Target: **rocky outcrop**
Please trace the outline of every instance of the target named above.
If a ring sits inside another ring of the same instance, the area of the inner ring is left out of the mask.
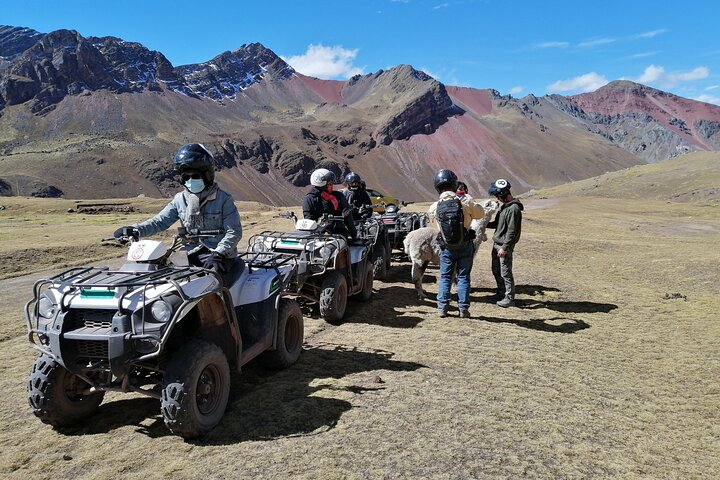
[[[387,145],[394,140],[408,138],[414,134],[421,133],[430,134],[440,125],[446,121],[451,107],[453,103],[444,86],[423,72],[418,71],[407,65],[403,65],[383,73],[378,79],[377,83],[373,88],[382,89],[385,98],[392,112],[380,123],[373,135],[380,144]]]
[[[258,43],[245,45],[233,52],[226,52],[205,63],[174,67],[161,53],[149,50],[140,44],[113,37],[84,37],[74,30],[58,30],[45,35],[31,30],[0,26],[0,50],[3,54],[0,65],[0,108],[30,101],[30,110],[37,114],[45,114],[67,95],[76,95],[103,89],[119,93],[172,90],[190,96],[206,97],[216,100],[234,96],[246,88],[260,81],[267,75],[278,79],[289,78],[295,71],[275,54]]]
[[[0,60],[9,61],[29,48],[37,42],[43,35],[43,34],[31,29],[22,27],[0,26]]]
[[[242,46],[233,52],[227,51],[204,63],[187,65],[178,67],[175,71],[193,93],[217,100],[227,97],[232,97],[252,85],[262,80],[268,72],[275,78],[280,79],[287,78],[294,73],[293,69],[273,52],[258,43],[254,43]]]
[[[720,149],[720,121],[702,120],[702,119],[694,122],[695,129],[700,136],[715,149]]]

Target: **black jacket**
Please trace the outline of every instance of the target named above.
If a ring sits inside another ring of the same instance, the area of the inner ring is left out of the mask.
[[[346,199],[349,205],[352,209],[353,218],[356,220],[366,219],[372,217],[372,209],[368,209],[359,214],[359,210],[362,206],[373,205],[369,195],[365,189],[361,189],[353,190],[347,189],[344,193]]]
[[[303,205],[303,217],[307,219],[317,220],[325,214],[336,216],[345,216],[344,224],[337,222],[332,222],[330,228],[330,233],[337,233],[353,239],[357,237],[357,233],[350,209],[346,199],[342,193],[334,191],[331,193],[338,201],[338,209],[335,208],[332,202],[321,197],[322,190],[316,187],[312,187],[310,191],[306,194]]]

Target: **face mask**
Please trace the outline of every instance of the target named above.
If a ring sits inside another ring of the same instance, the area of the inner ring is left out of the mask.
[[[329,182],[327,184],[327,193],[331,193],[333,190],[333,184]]]
[[[201,192],[205,189],[204,179],[196,179],[192,178],[185,181],[184,185],[190,193],[197,194]]]

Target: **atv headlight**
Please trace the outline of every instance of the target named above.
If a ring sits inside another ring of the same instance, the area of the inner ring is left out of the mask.
[[[325,262],[326,261],[331,257],[334,249],[332,247],[328,246],[324,246],[320,248],[319,253],[319,254]]]
[[[38,314],[42,317],[47,319],[51,319],[55,317],[57,307],[51,299],[43,295],[38,302]]]
[[[267,246],[264,241],[263,239],[258,239],[252,244],[251,249],[251,251],[255,253],[259,253],[266,252],[267,250]]]
[[[154,319],[159,322],[167,322],[171,318],[173,311],[173,307],[163,300],[159,300],[154,302],[151,308],[151,313]]]

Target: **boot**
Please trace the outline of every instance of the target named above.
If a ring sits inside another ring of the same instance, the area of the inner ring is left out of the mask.
[[[514,299],[508,296],[506,296],[501,300],[495,303],[499,306],[501,307],[506,308],[513,306],[514,306]]]

